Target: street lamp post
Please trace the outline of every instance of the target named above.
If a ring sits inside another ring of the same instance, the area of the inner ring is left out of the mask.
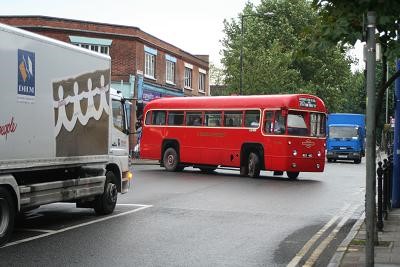
[[[267,13],[259,14],[242,14],[241,17],[241,37],[240,44],[241,48],[240,53],[240,83],[239,94],[242,95],[243,91],[243,47],[244,29],[244,18],[247,17],[270,17],[274,15],[276,13],[270,12],[265,12]]]

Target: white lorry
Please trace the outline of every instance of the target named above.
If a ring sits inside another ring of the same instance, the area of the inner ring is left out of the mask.
[[[0,187],[0,246],[8,241],[13,230],[14,220],[17,213],[36,208],[42,205],[57,202],[74,202],[78,207],[93,208],[97,214],[111,214],[116,206],[118,192],[127,193],[132,175],[129,170],[129,158],[128,139],[129,131],[127,113],[128,104],[120,94],[110,88],[111,74],[111,61],[109,56],[103,55],[59,41],[12,27],[0,24]]]

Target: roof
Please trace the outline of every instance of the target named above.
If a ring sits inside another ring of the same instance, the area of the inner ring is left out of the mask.
[[[315,96],[306,94],[288,94],[286,95],[263,95],[241,96],[222,96],[200,97],[171,97],[161,98],[151,101],[147,104],[146,109],[223,109],[236,109],[259,108],[276,108],[289,107],[293,109],[311,109],[326,113],[326,109],[325,105],[321,99]]]

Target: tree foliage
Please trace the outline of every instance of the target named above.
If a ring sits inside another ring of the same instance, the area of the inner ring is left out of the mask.
[[[377,119],[381,113],[383,98],[385,91],[393,82],[396,78],[400,76],[400,71],[394,72],[387,82],[386,79],[386,72],[387,62],[393,62],[395,58],[399,56],[400,52],[400,45],[395,35],[399,29],[400,17],[399,19],[400,1],[396,0],[355,0],[351,1],[341,0],[313,0],[313,6],[317,8],[321,19],[321,23],[320,32],[316,34],[315,42],[313,42],[314,46],[319,48],[328,47],[334,44],[340,44],[342,48],[349,44],[353,44],[358,40],[365,40],[366,16],[369,11],[375,11],[377,16],[376,27],[376,36],[377,42],[381,44],[383,56],[382,55],[381,69],[378,81],[377,100],[376,105]]]
[[[243,45],[243,94],[250,94],[310,93],[322,97],[331,112],[346,111],[344,107],[349,107],[343,99],[343,95],[356,88],[358,83],[350,69],[351,60],[347,56],[341,46],[331,43],[322,47],[316,47],[311,48],[310,44],[315,40],[315,33],[321,33],[321,23],[318,14],[309,1],[303,0],[262,0],[258,7],[248,2],[238,18],[224,21],[224,30],[225,36],[222,41],[223,49],[222,54],[225,73],[225,82],[232,93],[238,93],[240,77],[240,52]],[[243,38],[241,38],[241,21],[243,17]],[[274,16],[265,16],[267,12],[273,12]]]

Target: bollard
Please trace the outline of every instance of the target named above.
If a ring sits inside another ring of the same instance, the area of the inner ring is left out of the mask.
[[[392,193],[393,175],[393,156],[391,153],[388,158],[388,175],[389,183],[388,181],[389,192],[388,196],[389,201],[388,203],[389,211],[391,210],[392,206]]]
[[[382,163],[380,160],[378,163],[377,176],[378,174],[377,180],[378,178],[378,208],[377,225],[377,229],[380,231],[384,230],[383,229],[383,225],[382,206],[382,190],[383,174]]]
[[[389,189],[389,168],[388,164],[389,164],[387,159],[384,159],[383,168],[383,209],[384,219],[387,220],[388,218],[388,212],[390,200]]]

